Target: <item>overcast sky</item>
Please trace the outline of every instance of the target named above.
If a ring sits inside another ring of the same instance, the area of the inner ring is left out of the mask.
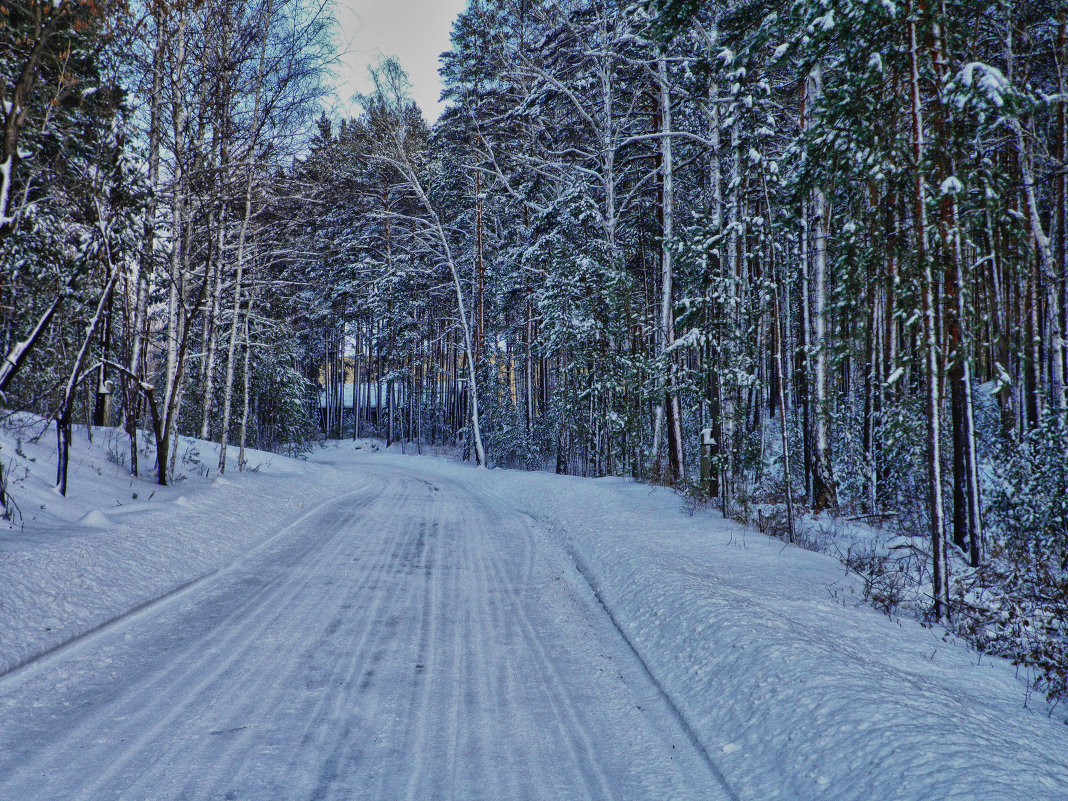
[[[339,26],[337,37],[341,52],[341,63],[337,67],[339,115],[351,113],[351,96],[357,92],[367,92],[371,89],[366,65],[376,63],[380,55],[396,56],[408,74],[413,85],[412,94],[430,123],[435,121],[442,108],[438,99],[442,89],[438,74],[438,55],[449,48],[452,22],[466,5],[466,0],[337,0],[335,13]]]

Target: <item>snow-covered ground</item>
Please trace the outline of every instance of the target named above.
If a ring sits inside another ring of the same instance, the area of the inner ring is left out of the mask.
[[[0,460],[19,513],[12,524],[0,520],[0,673],[225,565],[298,517],[304,509],[336,495],[335,470],[253,450],[246,452],[246,470],[242,475],[232,466],[225,477],[204,474],[218,464],[218,445],[182,437],[173,486],[161,487],[154,482],[154,450],[143,453],[139,460],[146,479],[133,479],[123,465],[128,464],[128,439],[113,429],[96,429],[91,445],[84,427],[75,428],[67,498],[55,492],[56,453],[54,427],[35,440],[45,426],[42,420],[23,415],[19,427],[0,428]],[[231,466],[236,464],[236,449],[232,449]]]
[[[857,582],[831,557],[797,549],[709,515],[682,516],[677,495],[623,480],[591,480],[499,470],[484,471],[443,459],[405,457],[338,442],[303,461],[253,454],[258,470],[219,478],[201,475],[214,458],[211,446],[189,441],[188,479],[164,490],[130,478],[107,458],[106,434],[75,449],[70,499],[51,491],[51,438],[21,446],[5,433],[0,457],[13,476],[26,524],[0,537],[0,799],[356,798],[463,799],[1037,799],[1068,799],[1068,725],[1024,707],[1024,686],[1008,663],[986,658],[913,622],[892,620],[859,602]]]

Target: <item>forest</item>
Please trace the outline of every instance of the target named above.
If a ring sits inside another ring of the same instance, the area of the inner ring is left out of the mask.
[[[730,517],[759,519],[785,539],[802,541],[813,518],[833,516],[891,530],[909,547],[927,614],[977,645],[1036,668],[1050,698],[1068,696],[1068,8],[1056,0],[540,0],[472,0],[454,24],[451,50],[441,57],[447,109],[432,126],[410,98],[402,64],[387,58],[371,68],[374,85],[350,120],[324,113],[335,49],[330,5],[323,0],[8,0],[0,5],[0,333],[3,424],[55,437],[62,493],[73,426],[118,426],[127,440],[115,463],[164,484],[174,479],[179,434],[220,442],[219,472],[242,468],[245,447],[298,452],[320,438],[371,438],[452,449],[478,464],[665,483]],[[862,564],[875,588],[893,586],[901,565],[887,558]],[[18,488],[0,474],[0,501],[11,518]],[[710,444],[701,474],[701,431]]]

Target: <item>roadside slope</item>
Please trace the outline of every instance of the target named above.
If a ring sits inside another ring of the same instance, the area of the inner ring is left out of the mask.
[[[216,445],[188,438],[181,438],[179,470],[171,487],[159,487],[149,478],[135,479],[113,461],[116,450],[124,447],[125,436],[112,429],[96,429],[93,443],[88,442],[84,428],[79,428],[71,454],[69,495],[65,498],[54,492],[55,451],[53,434],[46,432],[37,443],[8,429],[0,432],[4,468],[24,524],[0,526],[0,671],[1,675],[219,569],[275,533],[315,505],[346,490],[348,478],[329,467],[256,451],[247,452],[248,470],[233,470],[225,477],[205,476],[203,465],[216,464]],[[42,427],[39,422],[31,421],[20,433],[35,433]]]

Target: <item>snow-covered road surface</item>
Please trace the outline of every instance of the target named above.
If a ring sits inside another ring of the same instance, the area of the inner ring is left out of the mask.
[[[154,494],[86,455],[78,481],[96,493],[57,500],[42,479],[22,485],[26,506],[46,520],[0,536],[0,801],[239,799],[250,801],[329,799],[534,801],[541,799],[812,801],[1064,801],[1068,796],[1068,730],[1063,709],[1025,708],[1025,685],[1006,661],[979,656],[941,631],[885,616],[860,601],[860,583],[830,556],[799,550],[707,513],[685,516],[674,493],[619,479],[588,479],[475,468],[441,459],[404,457],[337,442],[305,462],[264,458],[262,472],[220,479],[202,477]]]
[[[534,547],[532,521],[507,504],[454,482],[395,467],[380,466],[353,479],[362,486],[315,511],[234,566],[13,672],[0,683],[4,721],[0,731],[0,799],[302,799],[725,799],[734,797],[602,610],[556,554]]]

